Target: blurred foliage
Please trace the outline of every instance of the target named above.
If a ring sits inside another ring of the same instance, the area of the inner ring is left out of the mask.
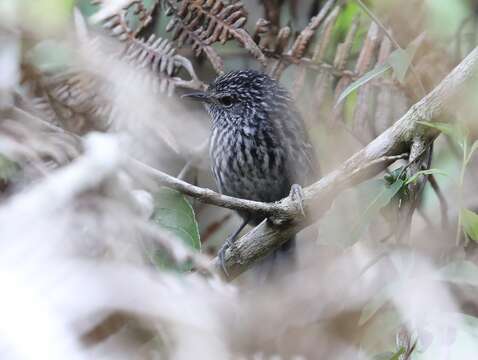
[[[431,34],[437,37],[448,39],[452,38],[455,34],[465,18],[469,13],[468,5],[466,0],[426,0],[427,12],[426,10],[427,18],[427,26]]]
[[[75,4],[75,0],[2,0],[5,1],[17,1],[20,8],[24,15],[28,20],[38,23],[40,29],[50,33],[54,33],[63,29],[68,25],[69,25],[73,8]]]
[[[151,220],[161,228],[174,235],[177,239],[181,241],[188,247],[196,251],[200,251],[201,245],[198,224],[196,220],[194,210],[186,198],[183,194],[174,190],[167,188],[162,188],[154,195],[154,209]],[[168,254],[163,251],[159,250],[153,252],[153,260],[157,266],[161,268],[176,269],[183,271],[190,270],[192,264],[188,263],[176,267],[176,262],[172,260]]]
[[[17,163],[0,154],[0,181],[2,181],[6,183],[16,175],[20,169]]]

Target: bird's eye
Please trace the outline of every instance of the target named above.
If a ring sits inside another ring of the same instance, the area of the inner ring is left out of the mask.
[[[221,105],[228,107],[233,105],[235,101],[235,99],[233,96],[229,95],[226,95],[219,97],[218,100]]]

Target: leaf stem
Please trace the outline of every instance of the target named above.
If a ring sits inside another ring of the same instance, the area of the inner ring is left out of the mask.
[[[462,231],[462,216],[463,198],[463,194],[464,178],[467,161],[468,152],[467,139],[464,139],[463,144],[463,155],[460,173],[458,188],[458,205],[459,210],[458,215],[458,220],[455,240],[456,246],[460,246],[460,235]],[[467,237],[465,233],[465,241],[464,246],[468,245],[467,244]]]

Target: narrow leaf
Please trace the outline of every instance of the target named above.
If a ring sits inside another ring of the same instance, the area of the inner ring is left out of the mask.
[[[366,323],[387,303],[391,297],[394,290],[399,282],[395,282],[387,285],[376,293],[370,301],[363,307],[358,323],[359,326],[363,326]]]
[[[392,357],[390,357],[390,360],[400,360],[402,354],[405,354],[406,350],[406,349],[402,347],[403,348],[400,348],[395,354],[394,353]]]
[[[394,355],[394,353],[390,352],[385,352],[373,356],[371,360],[390,360]]]
[[[391,53],[387,61],[387,62],[392,68],[395,76],[397,80],[402,84],[404,80],[411,63],[411,58],[407,51],[403,49],[397,49]]]
[[[436,129],[444,134],[449,136],[460,145],[463,149],[467,141],[468,132],[464,127],[456,124],[451,124],[440,122],[435,122],[431,123],[431,122],[418,121],[419,124]]]
[[[478,286],[478,266],[470,261],[457,261],[448,264],[439,270],[437,276],[437,281],[445,281],[457,284],[464,285]]]
[[[454,137],[457,135],[457,130],[456,126],[447,123],[437,122],[432,122],[434,123],[422,121],[418,121],[417,123],[422,125],[436,129],[445,134],[449,136]]]
[[[445,171],[438,169],[429,169],[425,170],[419,171],[412,176],[413,177],[408,178],[406,182],[405,181],[405,185],[407,185],[416,181],[420,175],[428,175],[437,174],[444,175],[448,175]]]
[[[472,240],[477,241],[478,241],[478,214],[472,211],[465,208],[464,207],[461,211],[462,221],[464,229],[466,233]]]
[[[337,106],[351,93],[368,82],[381,75],[391,68],[391,64],[385,63],[378,66],[366,73],[361,77],[352,83],[342,92],[338,98],[335,106]]]
[[[409,46],[405,49],[397,49],[391,53],[387,61],[393,69],[396,79],[402,84],[408,71],[411,65],[416,52],[418,48],[422,42],[424,38],[424,34],[421,34],[416,40],[409,44]]]
[[[476,149],[477,151],[478,145],[478,140],[476,140],[473,144],[469,152],[466,160],[466,164],[468,164],[471,159],[472,156],[475,151]]]
[[[359,239],[361,235],[370,222],[378,215],[381,209],[387,205],[396,194],[397,194],[404,184],[404,180],[398,179],[392,184],[384,187],[380,193],[376,196],[363,213],[353,228],[352,233],[352,238]]]

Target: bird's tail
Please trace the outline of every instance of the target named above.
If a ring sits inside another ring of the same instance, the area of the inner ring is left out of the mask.
[[[277,279],[290,272],[293,271],[296,265],[296,240],[295,235],[288,240],[278,249],[260,261],[255,267],[256,275],[254,276],[259,284],[269,283],[272,280]]]

